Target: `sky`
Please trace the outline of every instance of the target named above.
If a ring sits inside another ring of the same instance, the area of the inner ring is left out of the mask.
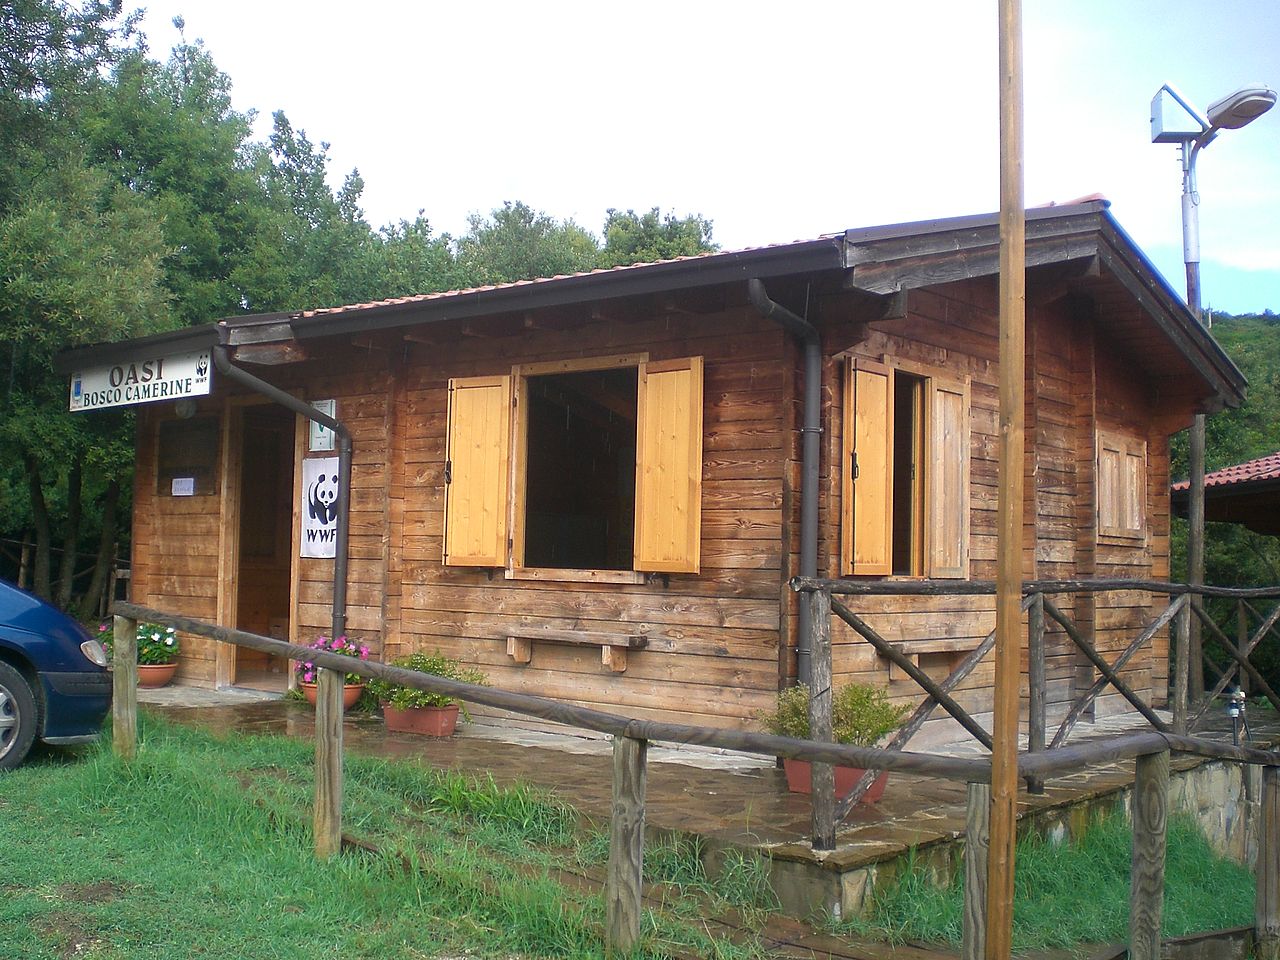
[[[843,3],[661,0],[640,4],[593,2],[334,2],[330,0],[151,0],[143,24],[153,56],[162,58],[177,38],[171,19],[183,16],[187,40],[201,39],[232,82],[235,108],[258,111],[256,135],[266,138],[275,109],[329,148],[335,188],[356,167],[366,183],[362,208],[374,226],[425,215],[437,232],[464,233],[468,217],[516,200],[599,233],[607,208],[699,213],[714,221],[714,238],[725,250],[808,238],[853,227],[992,212],[999,208],[996,0],[847,0]],[[1178,146],[1150,143],[1149,104],[1166,81],[1200,108],[1247,83],[1280,88],[1280,3],[1275,0],[1024,0],[1025,198],[1030,205],[1102,193],[1121,224],[1180,293],[1183,289]],[[1280,111],[1280,106],[1245,129],[1223,132],[1198,160],[1204,306],[1232,313],[1280,311]]]

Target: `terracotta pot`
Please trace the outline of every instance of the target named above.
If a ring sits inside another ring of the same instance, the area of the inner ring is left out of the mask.
[[[811,765],[809,761],[788,758],[784,758],[783,762],[789,791],[806,795],[812,793],[811,780]],[[848,795],[866,771],[863,769],[844,766],[835,766],[835,794],[838,800]],[[881,771],[859,803],[870,804],[877,802],[884,793],[888,777],[888,771]]]
[[[137,668],[138,674],[138,686],[142,688],[155,688],[162,687],[170,683],[174,676],[177,668],[177,661],[165,664],[139,664]]]
[[[365,684],[343,684],[343,711],[350,709],[359,700]],[[302,690],[308,702],[313,705],[317,702],[318,684],[299,681],[299,686]]]
[[[451,737],[455,731],[460,706],[454,704],[444,707],[419,707],[400,710],[384,703],[383,710],[388,731],[413,733],[433,737]]]

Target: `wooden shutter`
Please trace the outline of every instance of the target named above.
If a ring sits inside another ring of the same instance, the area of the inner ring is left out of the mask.
[[[641,571],[697,573],[699,569],[702,454],[703,358],[695,357],[661,362],[648,362],[639,364],[634,567]]]
[[[445,565],[499,567],[505,565],[508,530],[509,448],[511,400],[511,377],[505,376],[450,379],[449,386],[445,516],[444,561]]]
[[[892,507],[891,502],[893,461],[892,370],[884,365],[869,361],[859,360],[851,364],[846,381],[842,465],[845,512],[843,527],[843,574],[891,574],[892,554]]]
[[[1145,526],[1145,474],[1146,446],[1145,441],[1100,429],[1097,439],[1098,535],[1105,537],[1132,539],[1143,539]]]
[[[928,393],[928,458],[926,469],[928,492],[926,498],[928,576],[936,578],[963,578],[968,576],[969,547],[970,477],[969,391],[966,383],[931,378]]]

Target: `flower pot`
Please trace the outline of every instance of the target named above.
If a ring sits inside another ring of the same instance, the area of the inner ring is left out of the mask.
[[[343,711],[350,709],[359,700],[365,684],[343,684]],[[298,682],[309,704],[315,705],[317,699],[318,683]]]
[[[809,761],[788,758],[784,758],[783,762],[789,791],[808,795],[812,792],[811,775],[811,765]],[[834,766],[836,799],[841,799],[848,795],[866,771],[863,769],[844,766]],[[888,771],[881,771],[859,803],[870,804],[877,802],[884,792],[888,777]]]
[[[418,707],[400,710],[384,703],[383,710],[388,731],[413,733],[433,737],[451,737],[455,731],[460,706],[454,704],[444,707]]]
[[[161,664],[139,664],[137,668],[138,674],[138,686],[142,688],[155,688],[162,687],[170,683],[174,676],[177,668],[176,662]]]

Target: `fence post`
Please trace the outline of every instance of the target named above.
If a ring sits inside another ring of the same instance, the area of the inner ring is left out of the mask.
[[[1266,765],[1262,772],[1262,792],[1260,809],[1258,858],[1256,868],[1255,935],[1257,957],[1261,960],[1280,960],[1280,768]]]
[[[1170,752],[1166,750],[1137,757],[1131,808],[1133,838],[1132,843],[1129,943],[1129,957],[1133,960],[1160,960],[1161,922],[1164,880]]]
[[[647,740],[628,737],[613,737],[612,810],[610,828],[610,849],[605,890],[606,912],[606,949],[609,955],[625,955],[632,951],[639,939],[640,931],[647,768]]]
[[[319,671],[315,717],[315,789],[313,823],[315,853],[318,859],[327,859],[339,852],[341,845],[341,814],[343,790],[343,690],[345,674],[322,667]]]
[[[962,955],[963,960],[984,960],[986,926],[985,917],[987,890],[991,785],[984,783],[970,783],[967,789],[967,807],[964,858],[964,901]]]
[[[127,760],[136,757],[137,741],[137,620],[115,615],[113,625],[112,656],[112,677],[113,689],[112,712],[112,741],[113,751],[117,757]]]
[[[811,639],[809,723],[810,739],[817,742],[831,742],[833,737],[832,724],[832,658],[830,637],[831,623],[831,596],[820,588],[809,592]],[[834,769],[830,763],[811,762],[812,844],[814,850],[829,850],[835,847],[835,818]]]
[[[1029,693],[1028,716],[1028,749],[1032,752],[1044,751],[1046,740],[1046,687],[1044,594],[1036,593],[1028,610],[1029,654],[1028,673]],[[1027,778],[1028,793],[1044,794],[1044,781],[1038,778]]]
[[[1181,735],[1187,735],[1189,668],[1189,641],[1192,617],[1191,602],[1192,598],[1188,598],[1188,602],[1179,613],[1176,622],[1177,626],[1174,632],[1174,682],[1172,712],[1172,726],[1175,733]]]
[[[1242,653],[1246,650],[1249,639],[1249,622],[1244,600],[1240,598],[1237,602],[1237,647]],[[1237,673],[1239,686],[1246,695],[1250,694],[1250,678],[1247,671],[1242,670]]]

